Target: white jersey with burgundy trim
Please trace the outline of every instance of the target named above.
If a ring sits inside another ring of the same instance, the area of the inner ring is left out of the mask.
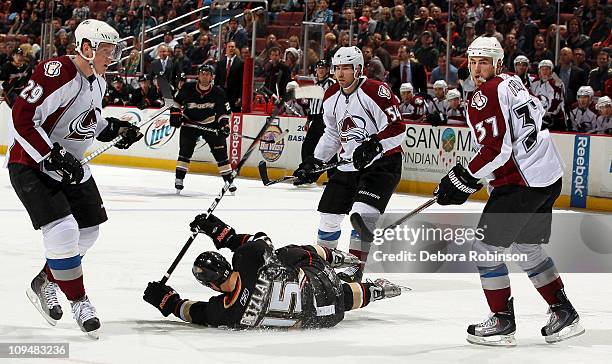
[[[5,163],[18,163],[38,168],[56,180],[62,180],[56,172],[46,171],[40,162],[48,156],[54,142],[57,142],[77,158],[81,159],[93,140],[109,123],[101,116],[102,102],[107,86],[103,77],[97,76],[85,77],[77,68],[71,56],[62,56],[42,62],[36,67],[27,85],[16,100],[12,110],[12,119],[9,123],[9,148]],[[85,175],[82,182],[88,180],[91,174],[88,166],[84,166]]]
[[[592,130],[590,132],[594,133],[603,134],[607,134],[612,135],[612,117],[610,116],[605,116],[601,115],[596,118],[596,119],[592,126]]]
[[[405,138],[405,125],[401,124],[401,115],[398,108],[399,101],[386,83],[361,77],[357,89],[348,95],[342,91],[338,83],[333,84],[326,90],[323,102],[325,130],[314,151],[314,157],[327,162],[335,155],[339,153],[341,159],[352,159],[354,149],[370,136],[376,134],[383,148],[383,156],[401,153],[401,145]],[[355,171],[353,164],[348,164],[338,167],[342,171]],[[378,156],[374,160],[382,157]]]
[[[587,108],[581,108],[577,106],[570,111],[570,119],[572,131],[583,132],[588,132],[592,130],[595,124],[595,122],[598,116],[595,108],[594,103],[590,103]]]
[[[531,95],[517,75],[502,74],[489,80],[480,86],[469,99],[467,105],[467,119],[478,150],[468,165],[468,170],[474,177],[487,179],[492,187],[508,185],[520,185],[536,187],[548,186],[558,180],[563,174],[563,162],[554,145],[548,130],[540,130],[545,111],[540,101]]]

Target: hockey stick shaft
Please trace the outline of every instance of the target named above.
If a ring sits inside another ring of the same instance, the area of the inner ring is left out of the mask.
[[[385,228],[385,230],[393,228],[406,221],[410,219],[424,210],[437,202],[437,197],[433,197],[427,201],[399,219],[390,225]]]
[[[265,161],[261,161],[258,167],[262,181],[264,184],[264,186],[268,186],[286,181],[291,180],[297,179],[298,177],[292,175],[283,177],[275,180],[269,180],[267,172],[267,166]],[[343,165],[352,163],[352,160],[343,160],[336,162],[327,164],[323,166],[312,171],[312,173],[320,173],[337,167]]]
[[[284,105],[284,101],[280,100],[272,114],[266,121],[264,125],[247,150],[242,158],[238,163],[235,170],[232,171],[231,177],[231,181],[226,181],[222,189],[206,212],[206,217],[208,217],[215,209],[220,201],[229,189],[231,182],[238,174],[243,165],[244,165],[249,157],[257,147],[258,142],[267,130],[276,116],[280,113]],[[160,281],[162,284],[166,283],[177,266],[182,259],[199,233],[192,233],[177,256],[176,257],[169,268]]]

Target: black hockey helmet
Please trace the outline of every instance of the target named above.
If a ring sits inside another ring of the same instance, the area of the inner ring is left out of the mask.
[[[318,68],[329,68],[330,66],[328,61],[324,59],[320,59],[315,65],[315,69]]]
[[[198,73],[208,72],[213,76],[215,75],[215,71],[212,65],[204,64],[198,68]]]
[[[228,279],[232,271],[232,268],[230,264],[219,252],[207,251],[199,255],[194,262],[192,272],[196,279],[202,284],[210,288],[213,283],[217,288]]]

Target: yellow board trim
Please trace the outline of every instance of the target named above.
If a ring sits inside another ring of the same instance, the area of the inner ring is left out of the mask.
[[[176,161],[161,159],[130,156],[110,155],[101,155],[89,163],[144,168],[174,171],[176,167]],[[408,181],[402,180],[395,191],[400,192],[425,196],[429,196],[438,184],[429,182]],[[571,208],[578,210],[588,210],[612,212],[612,199],[608,198],[600,197],[587,196],[587,205],[586,209]],[[189,173],[202,173],[215,175],[219,174],[217,166],[215,162],[191,162],[189,168]],[[274,168],[270,168],[268,172],[270,179],[277,179],[291,174],[294,171],[284,169]],[[259,179],[259,173],[256,167],[245,166],[241,169],[240,176]],[[555,207],[560,208],[570,208],[570,197],[567,195],[561,195],[555,203]],[[471,196],[471,200],[479,200],[484,201],[488,199],[488,193],[483,189]],[[0,144],[0,154],[6,154],[7,146]],[[326,181],[325,174],[319,179],[319,183]]]

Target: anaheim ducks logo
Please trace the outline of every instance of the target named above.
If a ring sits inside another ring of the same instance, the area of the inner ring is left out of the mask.
[[[338,125],[341,143],[345,143],[351,140],[354,140],[360,143],[364,141],[369,135],[365,128],[366,123],[364,118],[355,115],[351,115],[347,112],[342,120]]]
[[[95,109],[90,109],[82,113],[70,122],[69,127],[69,133],[65,137],[65,139],[74,140],[82,140],[91,139],[94,137],[97,124],[95,112]]]
[[[486,106],[488,99],[488,98],[481,93],[483,92],[479,90],[472,96],[471,106],[477,109],[477,110],[481,110]]]

